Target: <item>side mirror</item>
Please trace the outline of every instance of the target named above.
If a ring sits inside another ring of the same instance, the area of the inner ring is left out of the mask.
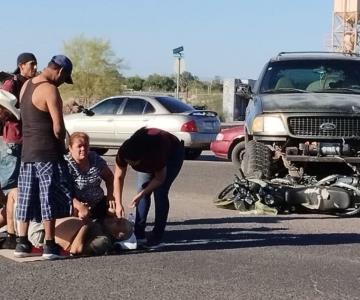
[[[95,113],[92,111],[86,108],[83,108],[85,107],[81,105],[78,107],[78,111],[81,112],[82,112],[86,115],[89,116],[93,116]]]
[[[246,99],[251,99],[252,97],[252,93],[251,86],[247,84],[242,84],[237,88],[236,93],[236,94]]]

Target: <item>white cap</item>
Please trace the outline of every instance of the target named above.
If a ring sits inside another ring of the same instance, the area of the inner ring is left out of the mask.
[[[0,89],[0,105],[7,109],[8,110],[18,119],[20,119],[20,110],[16,108],[17,99],[14,95],[9,92]]]

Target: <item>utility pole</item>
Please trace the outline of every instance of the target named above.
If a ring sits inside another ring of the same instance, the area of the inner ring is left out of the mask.
[[[358,53],[360,44],[360,0],[334,0],[333,18],[332,41],[332,51],[348,53]]]
[[[179,98],[179,93],[180,81],[181,63],[181,61],[183,54],[184,49],[183,46],[181,46],[174,49],[173,48],[173,53],[174,57],[176,57],[178,61],[177,75],[176,86],[176,98]]]

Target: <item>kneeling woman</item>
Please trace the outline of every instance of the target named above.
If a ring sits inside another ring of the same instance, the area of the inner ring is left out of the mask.
[[[64,157],[68,165],[70,175],[74,185],[74,194],[75,198],[73,202],[74,206],[74,215],[79,217],[81,219],[89,219],[87,218],[103,220],[108,215],[112,215],[115,211],[115,201],[113,195],[113,174],[104,159],[100,157],[97,153],[89,150],[89,136],[82,132],[75,132],[70,136],[69,145],[69,154]],[[105,196],[104,191],[101,186],[102,179],[104,180],[107,191],[107,196]]]
[[[184,152],[184,145],[176,137],[168,132],[159,129],[151,128],[142,128],[137,131],[127,140],[121,145],[117,153],[114,184],[114,193],[116,201],[116,213],[118,217],[123,216],[122,194],[127,166],[130,165],[134,170],[138,171],[138,193],[132,200],[130,207],[136,206],[135,233],[138,242],[144,239],[145,247],[154,249],[160,247],[166,225],[169,208],[169,200],[168,195],[170,187],[177,176],[183,164]],[[154,194],[155,210],[155,224],[151,233],[148,237],[145,237],[145,232],[147,215],[150,207],[150,197],[152,193]]]

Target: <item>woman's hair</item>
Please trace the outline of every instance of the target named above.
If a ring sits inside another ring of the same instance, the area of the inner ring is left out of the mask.
[[[143,127],[138,130],[128,139],[121,146],[123,153],[124,158],[130,160],[138,160],[142,158],[146,153],[154,149],[154,146],[158,145],[158,136],[154,135],[147,135],[147,127]]]
[[[75,140],[78,139],[84,139],[84,140],[88,146],[89,144],[89,137],[86,133],[82,132],[75,132],[71,134],[69,140],[69,145],[72,146]]]

